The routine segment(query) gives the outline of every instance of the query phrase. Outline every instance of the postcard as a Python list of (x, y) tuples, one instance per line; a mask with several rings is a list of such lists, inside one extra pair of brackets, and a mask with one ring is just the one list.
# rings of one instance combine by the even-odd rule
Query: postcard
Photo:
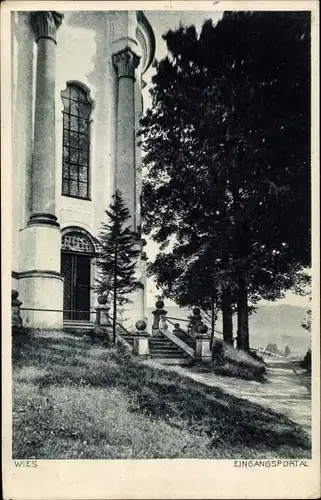
[(267, 1), (8, 1), (1, 4), (2, 217), (3, 479), (5, 500), (188, 499), (304, 499), (320, 497), (320, 356), (319, 84), (319, 5), (315, 0)]

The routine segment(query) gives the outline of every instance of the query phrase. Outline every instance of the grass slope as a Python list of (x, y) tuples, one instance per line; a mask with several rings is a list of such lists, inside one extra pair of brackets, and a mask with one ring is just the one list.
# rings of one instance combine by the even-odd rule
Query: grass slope
[(13, 344), (13, 459), (97, 459), (140, 458), (310, 458), (310, 441), (301, 428), (286, 418), (260, 406), (232, 396), (217, 388), (207, 387), (175, 373), (170, 373), (145, 363), (125, 352), (96, 343), (86, 337), (76, 337), (57, 332), (33, 332), (15, 338)]

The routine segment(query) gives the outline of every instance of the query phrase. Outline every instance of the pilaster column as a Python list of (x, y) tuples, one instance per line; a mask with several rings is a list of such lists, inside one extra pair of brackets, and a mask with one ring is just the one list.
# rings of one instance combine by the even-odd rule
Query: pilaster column
[(124, 201), (130, 212), (130, 222), (133, 230), (137, 231), (136, 211), (136, 207), (138, 200), (136, 200), (136, 172), (135, 149), (136, 144), (135, 129), (135, 70), (139, 64), (140, 58), (128, 47), (119, 53), (113, 55), (113, 63), (117, 73), (117, 125), (116, 148), (116, 159), (115, 188), (120, 190)]
[(55, 11), (38, 11), (30, 13), (30, 22), (34, 32), (37, 45), (37, 63), (34, 130), (34, 146), (32, 172), (32, 210), (28, 225), (37, 225), (41, 224), (52, 225), (58, 225), (56, 216), (55, 197), (55, 103), (55, 59), (56, 33), (62, 21), (63, 15)]
[(61, 23), (63, 15), (54, 11), (39, 11), (30, 13), (30, 23), (34, 32), (37, 45), (37, 59), (33, 155), (31, 174), (31, 209), (28, 224), (20, 233), (20, 257), (19, 292), (24, 305), (24, 310), (21, 315), (25, 326), (36, 328), (63, 328), (63, 278), (60, 272), (61, 235), (56, 213), (55, 164), (55, 60), (56, 32)]

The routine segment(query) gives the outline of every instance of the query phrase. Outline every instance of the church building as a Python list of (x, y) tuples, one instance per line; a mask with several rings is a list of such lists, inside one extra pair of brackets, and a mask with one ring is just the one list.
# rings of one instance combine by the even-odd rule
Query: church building
[[(146, 84), (143, 76), (154, 60), (155, 37), (146, 16), (140, 11), (71, 11), (62, 13), (55, 11), (36, 11), (32, 12), (12, 12), (11, 25), (12, 133), (12, 288), (18, 291), (22, 306), (21, 316), (25, 327), (62, 328), (65, 323), (94, 321), (97, 296), (95, 289), (95, 240), (114, 191), (119, 189), (130, 212), (130, 225), (140, 236), (141, 158), (137, 134), (143, 107), (142, 89)], [(135, 293), (131, 311), (131, 321), (146, 317), (146, 255), (143, 250), (144, 240), (139, 239), (141, 255), (138, 260), (137, 273), (142, 285)]]

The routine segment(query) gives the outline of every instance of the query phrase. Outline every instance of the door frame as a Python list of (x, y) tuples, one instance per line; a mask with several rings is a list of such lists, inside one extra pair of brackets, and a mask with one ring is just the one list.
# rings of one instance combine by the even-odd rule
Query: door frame
[[(88, 301), (89, 305), (88, 312), (88, 318), (82, 320), (77, 318), (77, 295), (76, 297), (77, 289), (73, 282), (71, 284), (70, 310), (67, 314), (63, 313), (64, 321), (90, 321), (92, 311), (91, 310), (92, 297), (93, 269), (92, 264), (96, 254), (96, 250), (91, 235), (84, 229), (73, 226), (70, 226), (62, 230), (62, 238), (71, 233), (78, 233), (86, 238), (91, 247), (91, 251), (78, 251), (71, 248), (67, 248), (61, 247), (61, 263), (63, 255), (70, 255), (71, 277), (72, 282), (77, 272), (77, 257), (88, 258), (89, 271), (88, 290)], [(63, 292), (63, 305), (64, 303), (65, 289), (65, 285), (64, 283)], [(65, 308), (65, 305), (62, 307)], [(62, 265), (61, 270), (62, 272)]]
[[(63, 255), (69, 256), (70, 260), (70, 271), (71, 275), (70, 292), (70, 310), (66, 311), (65, 309), (63, 315), (65, 320), (72, 321), (90, 321), (91, 285), (92, 271), (91, 267), (93, 255), (87, 254), (61, 250), (61, 260)], [(77, 262), (77, 258), (88, 258), (89, 274), (88, 285), (86, 282), (86, 286), (88, 286), (88, 318), (82, 320), (77, 317), (79, 312), (83, 310), (78, 308), (78, 292), (77, 283), (73, 280), (77, 279), (77, 271), (78, 267)], [(65, 295), (65, 284), (64, 286), (63, 292)], [(64, 302), (64, 296), (63, 298), (63, 304)]]

